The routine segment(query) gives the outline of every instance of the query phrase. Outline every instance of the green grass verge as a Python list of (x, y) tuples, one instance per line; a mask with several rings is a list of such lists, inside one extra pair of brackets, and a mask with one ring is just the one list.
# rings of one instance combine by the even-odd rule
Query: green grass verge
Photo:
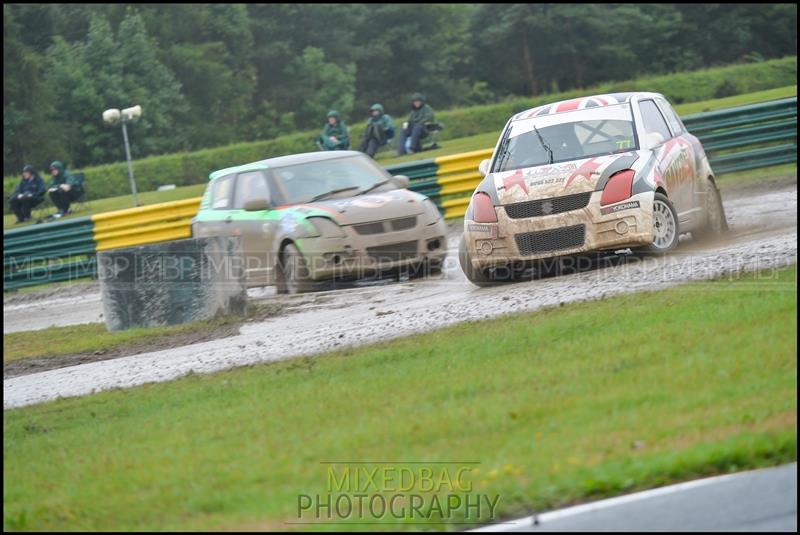
[[(399, 157), (395, 156), (393, 151), (385, 150), (379, 152), (376, 158), (381, 165), (388, 165), (438, 157), (494, 147), (499, 135), (496, 131), (441, 142), (442, 148), (417, 154)], [(797, 85), (755, 92), (737, 96), (676, 105), (679, 114), (684, 115), (742, 105), (789, 97), (797, 95)], [(178, 187), (174, 190), (160, 192), (154, 191), (139, 193), (140, 204), (145, 205), (200, 196), (204, 190), (205, 184)], [(125, 195), (91, 201), (77, 210), (70, 217), (78, 217), (133, 207), (132, 195)], [(4, 215), (4, 229), (17, 228), (31, 224), (14, 225), (15, 217), (11, 215)], [(47, 209), (46, 213), (56, 211)]]
[[(251, 367), (4, 411), (4, 528), (32, 530), (172, 530), (217, 529), (244, 530), (287, 529), (296, 518), (298, 494), (327, 494), (327, 461), (479, 461), (469, 476), (474, 493), (499, 494), (498, 514), (505, 517), (701, 476), (796, 460), (796, 308), (797, 268), (791, 269), (577, 304), (550, 310), (458, 325), (418, 336), (317, 357)], [(347, 526), (358, 529), (382, 526)]]
[[(80, 205), (73, 205), (73, 213), (59, 220), (60, 221), (78, 217), (83, 217), (105, 212), (134, 208), (133, 198), (132, 194), (90, 201)], [(140, 192), (138, 194), (139, 205), (142, 206), (197, 197), (201, 195), (205, 189), (205, 184), (194, 185), (178, 187), (172, 190)], [(19, 228), (34, 224), (33, 221), (18, 225), (13, 224), (17, 219), (13, 214), (3, 216), (4, 230)], [(45, 217), (57, 210), (47, 200), (36, 212), (41, 217)]]
[[(797, 96), (797, 85), (783, 87), (729, 97), (675, 105), (676, 112), (682, 116), (756, 103)], [(443, 147), (434, 151), (429, 151), (414, 155), (409, 155), (398, 157), (387, 151), (380, 152), (376, 159), (383, 165), (388, 165), (417, 160), (421, 158), (432, 158), (494, 147), (500, 134), (500, 130), (496, 131), (442, 142)]]
[(792, 97), (797, 96), (797, 85), (783, 87), (717, 99), (695, 102), (690, 102), (677, 105), (675, 107), (679, 115), (684, 116), (704, 112), (708, 112), (726, 108), (746, 105), (755, 103)]
[(797, 171), (797, 163), (791, 163), (768, 167), (718, 175), (717, 180), (720, 186), (749, 183), (754, 184), (771, 179), (794, 175), (796, 181)]
[(156, 344), (162, 339), (169, 339), (181, 335), (207, 331), (216, 328), (237, 323), (239, 321), (228, 316), (215, 319), (174, 326), (143, 328), (137, 328), (123, 331), (109, 332), (104, 323), (92, 323), (50, 328), (40, 330), (16, 332), (3, 335), (3, 364), (24, 359), (85, 353), (117, 351), (136, 346), (144, 342)]
[(77, 284), (85, 284), (87, 281), (87, 279), (80, 279), (76, 280), (73, 280), (54, 282), (33, 286), (18, 288), (13, 291), (21, 294), (28, 293), (32, 293), (40, 291), (43, 289), (50, 289), (60, 287), (64, 287), (71, 286)]

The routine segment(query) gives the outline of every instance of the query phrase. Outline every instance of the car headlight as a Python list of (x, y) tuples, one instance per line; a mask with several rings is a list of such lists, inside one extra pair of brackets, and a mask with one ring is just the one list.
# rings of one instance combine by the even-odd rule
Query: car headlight
[(431, 200), (426, 198), (422, 202), (424, 211), (426, 218), (426, 225), (430, 225), (434, 224), (440, 220), (441, 214), (439, 210), (436, 206)]
[(307, 218), (307, 221), (311, 223), (317, 230), (320, 236), (327, 238), (341, 238), (346, 237), (346, 235), (339, 225), (329, 218), (317, 216)]

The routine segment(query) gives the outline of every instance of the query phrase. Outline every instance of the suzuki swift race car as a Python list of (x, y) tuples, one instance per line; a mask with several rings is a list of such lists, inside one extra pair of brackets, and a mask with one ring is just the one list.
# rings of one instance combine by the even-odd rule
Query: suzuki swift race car
[(593, 251), (633, 249), (662, 253), (674, 249), (681, 233), (718, 234), (727, 228), (721, 198), (709, 163), (700, 141), (688, 131), (662, 94), (641, 92), (598, 95), (545, 105), (516, 114), (507, 123), (490, 160), (481, 161), (480, 170), (485, 177), (474, 192), (466, 213), (458, 258), (467, 279), (478, 285), (512, 279), (539, 260)]
[(406, 271), (412, 276), (439, 271), (446, 255), (446, 225), (437, 207), (425, 196), (408, 190), (408, 177), (392, 176), (365, 154), (353, 151), (307, 153), (269, 159), (212, 172), (198, 212), (192, 223), (192, 236), (241, 236), (247, 285), (276, 285), (280, 293), (294, 293), (312, 290), (314, 282), (338, 278), (360, 278), (391, 270)]

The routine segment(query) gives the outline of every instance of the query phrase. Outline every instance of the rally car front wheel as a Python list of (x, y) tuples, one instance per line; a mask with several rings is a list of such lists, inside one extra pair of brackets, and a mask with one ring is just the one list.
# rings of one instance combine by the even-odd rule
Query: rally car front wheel
[(672, 250), (677, 246), (679, 238), (679, 227), (677, 214), (673, 205), (669, 199), (664, 195), (656, 192), (653, 205), (653, 222), (654, 232), (653, 241), (651, 245), (645, 249), (646, 252), (659, 254), (668, 252)]
[(277, 282), (278, 293), (285, 294), (292, 294), (308, 292), (312, 289), (312, 282), (309, 271), (307, 261), (294, 244), (289, 243), (285, 246), (281, 252), (279, 259)]
[(464, 238), (463, 234), (459, 246), (459, 263), (467, 279), (472, 283), (481, 287), (489, 285), (496, 281), (490, 276), (488, 270), (478, 269), (474, 268), (470, 259), (465, 236)]

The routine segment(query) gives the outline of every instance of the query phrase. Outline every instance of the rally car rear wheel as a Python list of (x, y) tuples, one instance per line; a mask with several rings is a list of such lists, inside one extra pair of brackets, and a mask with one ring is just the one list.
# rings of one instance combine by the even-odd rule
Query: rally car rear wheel
[(278, 293), (287, 294), (293, 294), (307, 292), (311, 290), (312, 282), (306, 259), (300, 252), (295, 245), (290, 243), (285, 246), (282, 251), (279, 258), (277, 285)]
[(707, 181), (706, 208), (706, 221), (705, 226), (692, 232), (697, 239), (705, 239), (720, 235), (727, 228), (727, 224), (720, 194), (715, 184), (710, 179)]
[(665, 253), (671, 251), (677, 246), (679, 237), (679, 228), (677, 214), (670, 200), (664, 195), (660, 193), (655, 193), (653, 208), (654, 228), (654, 235), (652, 244), (646, 250), (647, 252), (658, 253)]

